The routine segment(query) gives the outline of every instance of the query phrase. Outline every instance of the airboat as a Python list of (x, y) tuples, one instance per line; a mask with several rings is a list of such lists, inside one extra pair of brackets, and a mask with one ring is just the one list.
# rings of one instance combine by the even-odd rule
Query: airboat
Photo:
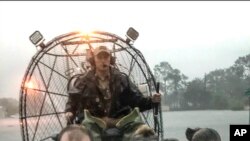
[[(31, 41), (37, 49), (36, 53), (32, 58), (27, 68), (22, 81), (20, 92), (20, 117), (21, 133), (23, 141), (46, 141), (53, 140), (51, 137), (59, 132), (67, 126), (64, 109), (68, 98), (67, 89), (67, 85), (70, 78), (74, 75), (81, 74), (87, 72), (90, 66), (86, 60), (87, 60), (88, 55), (86, 51), (91, 46), (93, 47), (103, 45), (108, 46), (112, 51), (112, 55), (116, 57), (116, 62), (115, 67), (128, 75), (144, 95), (152, 95), (157, 89), (157, 83), (142, 53), (138, 49), (134, 47), (134, 43), (139, 34), (135, 29), (129, 28), (124, 39), (114, 34), (100, 31), (95, 31), (88, 33), (78, 32), (72, 32), (60, 35), (51, 40), (46, 43), (44, 37), (39, 31), (35, 31), (30, 37)], [(159, 141), (163, 140), (163, 126), (161, 106), (157, 105), (151, 110), (140, 113), (144, 121), (144, 122), (154, 129)]]

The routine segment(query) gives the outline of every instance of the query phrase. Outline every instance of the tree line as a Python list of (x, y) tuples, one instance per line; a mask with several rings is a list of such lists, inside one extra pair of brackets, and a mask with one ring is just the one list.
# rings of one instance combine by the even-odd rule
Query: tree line
[(169, 106), (171, 110), (178, 110), (213, 109), (227, 109), (240, 110), (244, 108), (244, 106), (248, 105), (248, 98), (245, 94), (245, 92), (250, 86), (250, 54), (243, 57), (240, 57), (235, 61), (233, 65), (228, 68), (224, 69), (217, 69), (205, 74), (203, 78), (195, 78), (194, 80), (188, 81), (188, 77), (186, 75), (182, 74), (180, 70), (172, 67), (169, 63), (165, 61), (161, 62), (154, 67), (154, 75), (157, 81), (161, 83), (160, 89), (164, 95), (162, 104)]
[(2, 112), (4, 112), (5, 117), (10, 117), (10, 116), (18, 113), (19, 111), (19, 104), (18, 100), (17, 100), (13, 98), (0, 98), (0, 105), (2, 108)]
[[(182, 73), (179, 69), (172, 67), (169, 63), (165, 61), (161, 62), (154, 67), (154, 74), (156, 81), (160, 82), (160, 91), (164, 94), (162, 104), (168, 106), (172, 110), (179, 110), (220, 109), (231, 109), (238, 110), (243, 109), (244, 106), (248, 105), (248, 96), (245, 95), (245, 91), (250, 88), (250, 54), (238, 58), (233, 65), (228, 68), (224, 69), (219, 69), (211, 71), (202, 78), (195, 78), (194, 80), (188, 81), (188, 77)], [(18, 100), (11, 98), (0, 98), (0, 105), (5, 113), (7, 117), (18, 113), (19, 109), (18, 108), (19, 105)], [(30, 105), (36, 105), (40, 102), (36, 102)], [(50, 107), (48, 103), (44, 104), (48, 107)], [(46, 108), (51, 109), (53, 108)], [(45, 110), (50, 111), (52, 110)]]

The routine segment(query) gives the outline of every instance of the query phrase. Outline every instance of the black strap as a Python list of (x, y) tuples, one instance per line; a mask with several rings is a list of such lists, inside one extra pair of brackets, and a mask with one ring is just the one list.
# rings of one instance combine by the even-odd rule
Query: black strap
[[(157, 120), (158, 115), (159, 103), (155, 103), (154, 106), (154, 129), (156, 132), (157, 128), (157, 127), (159, 123), (158, 122), (158, 118)], [(160, 84), (161, 83), (157, 82), (156, 87), (156, 92), (159, 93), (159, 90)]]

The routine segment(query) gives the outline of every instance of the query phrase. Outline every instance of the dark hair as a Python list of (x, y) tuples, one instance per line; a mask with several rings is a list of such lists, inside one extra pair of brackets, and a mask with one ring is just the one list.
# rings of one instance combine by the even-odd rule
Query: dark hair
[(194, 128), (196, 129), (187, 128), (186, 131), (186, 136), (189, 141), (221, 141), (220, 135), (219, 134), (216, 130), (209, 128)]
[(91, 141), (93, 140), (92, 133), (91, 135), (90, 131), (83, 126), (82, 125), (78, 125), (74, 124), (75, 125), (70, 125), (64, 128), (59, 134), (57, 138), (57, 141), (60, 141), (65, 132), (69, 133), (69, 140), (80, 141), (81, 141), (84, 136), (89, 136), (90, 140)]

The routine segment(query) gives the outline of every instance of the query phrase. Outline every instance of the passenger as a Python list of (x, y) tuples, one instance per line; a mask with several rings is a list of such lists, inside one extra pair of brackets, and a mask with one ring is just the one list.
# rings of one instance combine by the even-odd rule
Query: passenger
[(58, 140), (56, 141), (92, 141), (92, 137), (91, 134), (85, 127), (78, 125), (74, 124), (76, 125), (70, 125), (65, 128), (60, 132), (58, 136)]
[[(105, 46), (99, 46), (91, 52), (92, 56), (88, 60), (92, 66), (90, 71), (83, 75), (78, 76), (71, 79), (68, 86), (69, 99), (66, 105), (66, 115), (67, 119), (70, 119), (70, 123), (76, 117), (84, 117), (82, 124), (92, 131), (94, 137), (96, 141), (100, 141), (103, 136), (107, 136), (110, 134), (115, 134), (118, 136), (122, 136), (122, 139), (129, 140), (133, 133), (138, 133), (143, 135), (149, 134), (153, 132), (153, 130), (147, 126), (146, 127), (139, 113), (153, 108), (153, 105), (159, 103), (161, 100), (161, 96), (158, 92), (151, 97), (144, 97), (142, 94), (125, 73), (120, 72), (118, 69), (114, 68), (115, 64), (115, 58), (111, 56), (111, 51)], [(78, 116), (84, 114), (84, 116)]]
[(190, 141), (221, 141), (221, 138), (219, 134), (216, 130), (209, 128), (194, 128), (196, 129), (187, 128), (186, 131), (186, 138)]

